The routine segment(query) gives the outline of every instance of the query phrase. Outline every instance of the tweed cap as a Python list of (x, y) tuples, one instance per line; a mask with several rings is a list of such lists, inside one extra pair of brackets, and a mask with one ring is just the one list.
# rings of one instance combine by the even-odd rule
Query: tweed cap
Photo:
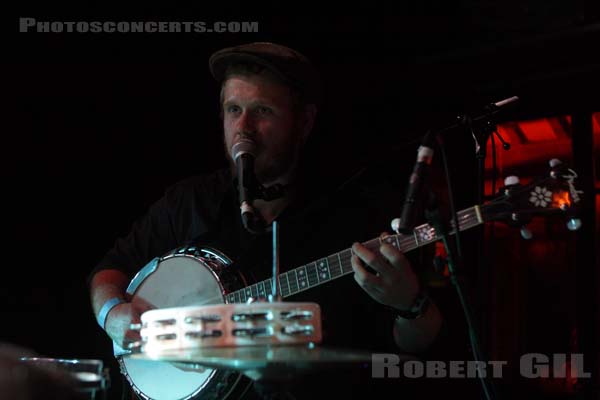
[(239, 63), (252, 63), (265, 67), (292, 87), (301, 92), (306, 103), (318, 103), (320, 96), (320, 86), (318, 74), (309, 60), (302, 54), (288, 47), (268, 42), (256, 42), (222, 49), (212, 54), (209, 60), (209, 66), (211, 73), (216, 80), (220, 82), (224, 79), (227, 68), (231, 65)]

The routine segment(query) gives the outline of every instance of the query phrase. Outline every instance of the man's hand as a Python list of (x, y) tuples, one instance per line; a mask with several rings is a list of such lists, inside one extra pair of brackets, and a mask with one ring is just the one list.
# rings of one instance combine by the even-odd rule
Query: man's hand
[[(379, 252), (374, 252), (359, 243), (354, 243), (352, 247), (353, 254), (351, 258), (351, 262), (354, 272), (354, 277), (358, 284), (374, 299), (380, 303), (401, 310), (406, 310), (410, 308), (419, 290), (419, 282), (407, 258), (398, 249), (384, 242), (380, 247)], [(374, 270), (375, 274), (366, 270), (365, 264)], [(383, 237), (388, 234), (383, 233)]]
[(137, 341), (141, 339), (139, 331), (133, 330), (130, 329), (131, 325), (140, 323), (140, 316), (145, 310), (141, 310), (139, 306), (137, 306), (132, 303), (123, 303), (114, 307), (109, 313), (106, 320), (105, 329), (110, 338), (120, 346), (127, 350), (127, 344)]
[[(383, 304), (399, 310), (409, 310), (419, 291), (420, 287), (418, 279), (406, 257), (396, 248), (388, 244), (382, 244), (377, 253), (356, 242), (352, 247), (353, 255), (351, 259), (355, 279), (362, 288), (374, 299)], [(424, 315), (416, 319), (410, 319), (396, 318), (393, 330), (394, 339), (397, 345), (405, 351), (415, 353), (423, 351), (432, 343), (440, 330), (442, 319), (436, 304), (431, 303)], [(374, 274), (366, 270), (365, 264), (372, 268), (376, 273)]]
[[(133, 303), (122, 303), (115, 306), (110, 310), (107, 316), (103, 327), (112, 340), (122, 347), (126, 349), (126, 345), (132, 342), (140, 340), (139, 332), (130, 330), (131, 323), (139, 323), (141, 314), (146, 311), (155, 308), (139, 299)], [(107, 301), (114, 298), (119, 298), (123, 299), (127, 298), (125, 291), (129, 280), (127, 276), (119, 270), (113, 269), (102, 270), (95, 274), (91, 283), (91, 300), (94, 313), (96, 318)]]

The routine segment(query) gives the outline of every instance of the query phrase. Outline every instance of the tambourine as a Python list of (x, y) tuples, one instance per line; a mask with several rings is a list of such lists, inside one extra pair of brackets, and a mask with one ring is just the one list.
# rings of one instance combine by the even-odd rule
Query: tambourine
[(141, 342), (137, 342), (130, 346), (132, 350), (138, 349), (148, 354), (181, 349), (212, 347), (230, 347), (264, 345), (288, 345), (312, 343), (320, 343), (322, 338), (321, 327), (321, 314), (319, 305), (315, 303), (287, 302), (256, 302), (247, 304), (227, 304), (166, 308), (147, 311), (141, 315), (141, 324), (131, 327), (140, 330)]

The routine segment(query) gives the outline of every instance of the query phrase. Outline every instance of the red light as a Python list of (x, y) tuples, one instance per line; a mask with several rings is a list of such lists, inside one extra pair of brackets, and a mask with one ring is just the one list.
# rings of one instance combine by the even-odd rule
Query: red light
[(571, 205), (571, 201), (570, 199), (569, 192), (565, 191), (561, 191), (553, 193), (552, 200), (552, 206), (556, 208), (561, 208), (561, 209), (570, 207)]
[(544, 118), (544, 119), (535, 120), (518, 122), (518, 126), (525, 136), (529, 142), (537, 142), (557, 140), (557, 136), (554, 131), (553, 127), (548, 119)]

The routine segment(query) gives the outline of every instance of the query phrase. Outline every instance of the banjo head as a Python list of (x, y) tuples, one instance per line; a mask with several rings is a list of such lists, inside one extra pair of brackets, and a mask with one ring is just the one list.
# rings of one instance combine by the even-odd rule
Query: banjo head
[(188, 255), (176, 255), (167, 257), (158, 263), (158, 267), (141, 282), (133, 294), (132, 302), (149, 306), (157, 309), (175, 307), (208, 305), (225, 303), (225, 291), (216, 273), (202, 260), (196, 257)]

